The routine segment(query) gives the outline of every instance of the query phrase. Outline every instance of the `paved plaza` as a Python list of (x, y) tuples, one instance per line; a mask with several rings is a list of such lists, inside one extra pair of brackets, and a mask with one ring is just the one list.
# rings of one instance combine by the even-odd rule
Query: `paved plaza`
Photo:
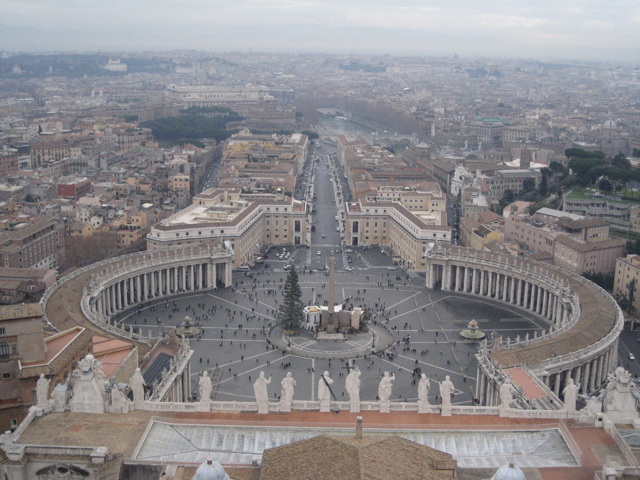
[[(144, 334), (165, 335), (188, 315), (202, 327), (202, 334), (189, 342), (195, 353), (192, 358), (193, 392), (197, 392), (197, 377), (204, 368), (210, 373), (214, 384), (212, 400), (254, 401), (253, 384), (262, 370), (272, 380), (268, 391), (275, 401), (280, 394), (280, 382), (289, 371), (296, 381), (295, 400), (317, 399), (316, 390), (321, 373), (328, 371), (334, 382), (332, 386), (337, 400), (348, 400), (344, 385), (349, 365), (357, 365), (362, 373), (361, 400), (376, 401), (378, 384), (385, 370), (395, 374), (392, 401), (417, 401), (417, 368), (431, 379), (430, 403), (438, 404), (438, 383), (448, 374), (456, 387), (453, 404), (471, 405), (474, 394), (478, 343), (465, 340), (459, 334), (473, 318), (487, 334), (493, 332), (513, 338), (548, 328), (543, 321), (528, 312), (489, 300), (447, 292), (427, 290), (424, 278), (415, 274), (408, 274), (393, 265), (390, 258), (378, 249), (346, 252), (330, 245), (316, 245), (309, 249), (303, 247), (294, 251), (288, 260), (278, 260), (273, 248), (262, 267), (249, 273), (234, 272), (234, 287), (176, 297), (144, 306), (138, 311), (125, 312), (118, 321), (139, 327)], [(371, 343), (372, 333), (363, 334), (361, 338), (349, 337), (346, 342), (314, 342), (312, 337), (285, 338), (275, 331), (271, 336), (285, 347), (294, 343), (296, 348), (284, 353), (267, 342), (270, 325), (275, 323), (278, 303), (282, 301), (282, 287), (287, 274), (283, 265), (293, 262), (296, 266), (305, 304), (326, 305), (329, 277), (318, 263), (326, 262), (332, 248), (337, 256), (336, 301), (348, 306), (368, 306), (373, 312), (372, 323), (387, 325), (394, 339), (372, 346), (377, 353), (364, 356)], [(384, 343), (393, 345), (382, 352), (377, 349)]]

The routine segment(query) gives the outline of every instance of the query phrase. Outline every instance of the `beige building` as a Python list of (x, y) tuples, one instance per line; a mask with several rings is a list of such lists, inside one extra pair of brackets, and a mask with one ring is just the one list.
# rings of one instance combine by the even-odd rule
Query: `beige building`
[(593, 218), (586, 218), (547, 208), (542, 208), (533, 216), (523, 213), (513, 213), (505, 220), (504, 241), (520, 244), (522, 249), (533, 254), (547, 254), (553, 258), (553, 263), (576, 273), (594, 272), (606, 274), (614, 273), (616, 258), (624, 255), (626, 243), (623, 239), (609, 237), (609, 224), (604, 220)]
[(460, 221), (460, 245), (480, 250), (485, 250), (486, 245), (492, 242), (500, 242), (503, 240), (504, 218), (490, 211), (488, 211), (471, 218), (462, 218)]
[(7, 217), (0, 219), (0, 227), (5, 229), (0, 235), (0, 265), (5, 267), (24, 268), (36, 268), (53, 269), (57, 268), (64, 248), (64, 226), (52, 218), (38, 218), (21, 215), (14, 217)]
[(290, 196), (265, 194), (258, 195), (242, 194), (240, 189), (210, 189), (196, 196), (192, 205), (154, 226), (147, 237), (147, 248), (153, 250), (169, 246), (190, 245), (200, 245), (220, 241), (228, 242), (235, 254), (235, 266), (252, 265), (257, 257), (267, 245), (308, 245), (307, 232), (307, 212), (306, 202), (295, 200)]
[(347, 211), (345, 241), (346, 245), (357, 246), (377, 245), (381, 247), (387, 247), (391, 249), (395, 259), (407, 269), (420, 269), (425, 267), (424, 257), (429, 245), (435, 242), (444, 242), (449, 243), (451, 239), (451, 229), (446, 223), (446, 213), (440, 210), (428, 211), (411, 211), (400, 202), (380, 202), (370, 201), (365, 199), (347, 205)]
[(640, 311), (640, 294), (638, 293), (640, 289), (640, 255), (634, 254), (630, 254), (625, 257), (616, 259), (614, 286), (613, 293), (616, 298), (629, 296), (629, 284), (635, 279), (635, 297), (633, 302), (633, 306), (636, 311)]

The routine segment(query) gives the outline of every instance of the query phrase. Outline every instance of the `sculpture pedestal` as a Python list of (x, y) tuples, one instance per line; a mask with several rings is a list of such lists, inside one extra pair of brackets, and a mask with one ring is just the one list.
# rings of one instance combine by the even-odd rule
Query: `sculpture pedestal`
[(431, 405), (428, 402), (420, 401), (418, 403), (418, 413), (430, 413), (431, 409)]
[(320, 400), (320, 412), (325, 413), (327, 413), (331, 411), (330, 409), (331, 401), (329, 400)]
[(280, 412), (286, 413), (290, 413), (291, 411), (291, 402), (287, 402), (281, 401), (280, 404)]
[(503, 407), (502, 404), (499, 408), (499, 417), (509, 417), (510, 415), (511, 408), (509, 407)]
[(269, 403), (267, 402), (263, 402), (265, 403), (258, 403), (258, 414), (268, 414), (269, 412)]
[(353, 401), (351, 402), (350, 403), (350, 412), (353, 413), (359, 413), (360, 411), (360, 402)]
[(390, 402), (388, 401), (381, 401), (380, 404), (380, 412), (383, 413), (390, 413)]
[(622, 423), (631, 424), (640, 417), (636, 407), (637, 402), (632, 392), (633, 386), (629, 384), (616, 383), (611, 390), (608, 391), (603, 402), (605, 417), (616, 423)]
[(210, 401), (199, 401), (197, 405), (197, 411), (200, 412), (210, 412), (211, 410), (211, 406)]
[(452, 416), (452, 406), (450, 405), (442, 405), (441, 408), (441, 416)]

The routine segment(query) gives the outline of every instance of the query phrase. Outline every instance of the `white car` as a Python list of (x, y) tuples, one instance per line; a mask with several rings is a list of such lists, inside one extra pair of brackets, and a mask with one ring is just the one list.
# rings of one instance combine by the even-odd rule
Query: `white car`
[(321, 251), (317, 251), (316, 255), (320, 256), (321, 255)]

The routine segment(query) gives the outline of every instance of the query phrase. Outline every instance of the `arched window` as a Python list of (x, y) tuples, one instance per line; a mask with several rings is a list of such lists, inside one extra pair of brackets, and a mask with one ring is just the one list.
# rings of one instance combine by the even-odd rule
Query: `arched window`
[(9, 356), (10, 352), (9, 348), (9, 344), (6, 342), (0, 342), (0, 357), (2, 357)]

